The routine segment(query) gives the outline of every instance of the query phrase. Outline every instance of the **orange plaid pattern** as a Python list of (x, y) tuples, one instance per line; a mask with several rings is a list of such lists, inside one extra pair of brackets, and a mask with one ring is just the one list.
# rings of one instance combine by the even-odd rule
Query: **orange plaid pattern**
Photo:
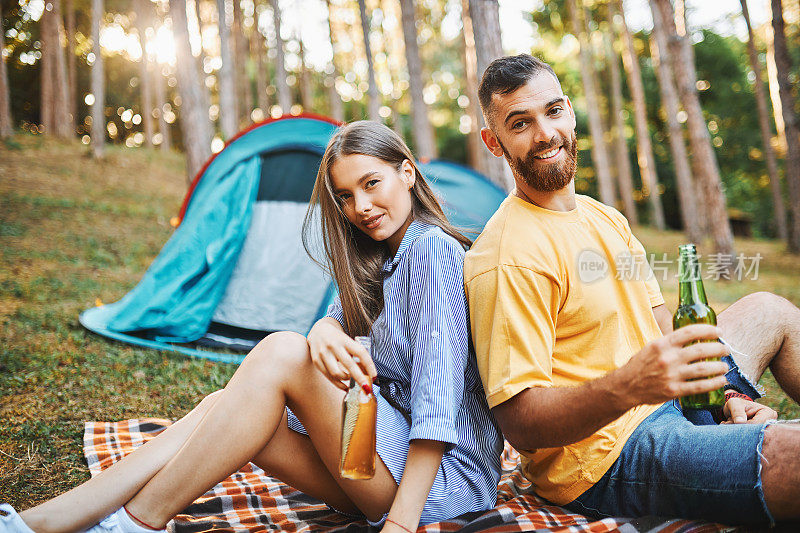
[[(183, 533), (210, 531), (238, 531), (337, 532), (368, 531), (370, 527), (365, 520), (358, 521), (333, 511), (323, 503), (312, 498), (268, 475), (251, 463), (207, 492), (168, 524), (168, 532)], [(645, 519), (608, 519), (593, 521), (542, 500), (530, 491), (530, 484), (518, 469), (519, 455), (507, 442), (503, 455), (503, 473), (498, 488), (498, 504), (492, 509), (421, 527), (417, 531), (431, 533), (462, 531), (499, 533), (528, 531), (588, 532), (595, 533), (617, 531), (624, 525), (623, 531), (645, 531), (663, 533), (709, 533), (725, 530), (722, 526), (697, 521)], [(113, 422), (85, 422), (84, 451), (91, 475), (95, 475), (158, 434), (172, 422), (162, 419), (147, 418)]]

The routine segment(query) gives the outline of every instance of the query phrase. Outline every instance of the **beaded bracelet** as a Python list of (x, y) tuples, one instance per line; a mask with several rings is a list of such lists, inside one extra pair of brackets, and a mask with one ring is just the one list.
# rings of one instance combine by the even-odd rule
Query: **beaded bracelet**
[(726, 402), (733, 398), (740, 398), (744, 399), (748, 401), (754, 401), (748, 395), (741, 393), (731, 389), (725, 391), (725, 400)]

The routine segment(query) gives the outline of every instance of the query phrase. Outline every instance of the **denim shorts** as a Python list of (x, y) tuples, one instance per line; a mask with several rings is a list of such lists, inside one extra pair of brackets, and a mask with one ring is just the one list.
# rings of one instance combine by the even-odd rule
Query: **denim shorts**
[[(678, 399), (664, 404), (641, 423), (628, 439), (619, 457), (599, 481), (575, 500), (564, 506), (569, 510), (597, 518), (613, 516), (626, 517), (655, 516), (669, 518), (700, 519), (732, 525), (775, 524), (764, 500), (761, 479), (761, 451), (766, 424), (731, 424), (717, 425), (709, 411), (682, 412)], [(726, 375), (730, 387), (755, 399), (760, 397), (755, 385), (741, 373), (731, 356), (723, 358), (731, 368)]]

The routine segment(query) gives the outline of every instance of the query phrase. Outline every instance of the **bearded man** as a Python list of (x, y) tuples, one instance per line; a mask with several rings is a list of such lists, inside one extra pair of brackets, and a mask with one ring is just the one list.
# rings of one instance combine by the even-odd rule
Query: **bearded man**
[[(644, 249), (619, 211), (575, 192), (576, 154), (575, 113), (551, 67), (528, 54), (495, 60), (483, 75), (479, 95), (487, 127), (481, 133), (485, 145), (496, 157), (504, 156), (513, 170), (516, 188), (503, 203), (466, 256), (465, 279), (476, 355), (488, 402), (507, 439), (523, 454), (523, 470), (539, 495), (570, 510), (595, 517), (657, 515), (709, 520), (732, 524), (763, 524), (800, 518), (800, 425), (773, 424), (776, 412), (750, 400), (759, 396), (755, 385), (767, 366), (793, 401), (800, 401), (800, 310), (785, 299), (761, 292), (740, 299), (719, 315), (719, 326), (693, 325), (672, 331), (671, 314), (644, 259)], [(718, 425), (706, 411), (683, 413), (676, 398), (725, 386), (731, 389)], [(615, 275), (615, 263), (625, 256), (643, 264), (643, 275), (629, 279)], [(706, 341), (722, 338), (735, 349), (733, 358), (724, 344)]]

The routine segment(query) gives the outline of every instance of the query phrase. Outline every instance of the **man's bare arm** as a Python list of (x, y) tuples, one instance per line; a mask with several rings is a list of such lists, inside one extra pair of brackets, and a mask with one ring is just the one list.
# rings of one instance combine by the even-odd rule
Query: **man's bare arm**
[(702, 343), (685, 346), (692, 341), (718, 339), (719, 331), (716, 327), (705, 325), (692, 325), (677, 330), (648, 344), (630, 359), (626, 365), (599, 378), (575, 387), (532, 387), (493, 408), (493, 412), (507, 440), (515, 447), (522, 450), (562, 446), (584, 439), (637, 405), (662, 403), (680, 396), (705, 392), (723, 386), (726, 382), (724, 374), (728, 369), (727, 364), (717, 361), (700, 361), (710, 357), (720, 357), (727, 352), (721, 343)]
[(617, 418), (630, 408), (630, 402), (616, 392), (621, 391), (613, 385), (619, 378), (616, 371), (605, 376), (576, 387), (537, 387), (529, 388), (493, 408), (492, 411), (506, 438), (515, 448), (523, 450), (562, 446), (581, 440)]
[(663, 335), (666, 335), (673, 331), (672, 314), (665, 304), (661, 304), (652, 308), (653, 313)]

